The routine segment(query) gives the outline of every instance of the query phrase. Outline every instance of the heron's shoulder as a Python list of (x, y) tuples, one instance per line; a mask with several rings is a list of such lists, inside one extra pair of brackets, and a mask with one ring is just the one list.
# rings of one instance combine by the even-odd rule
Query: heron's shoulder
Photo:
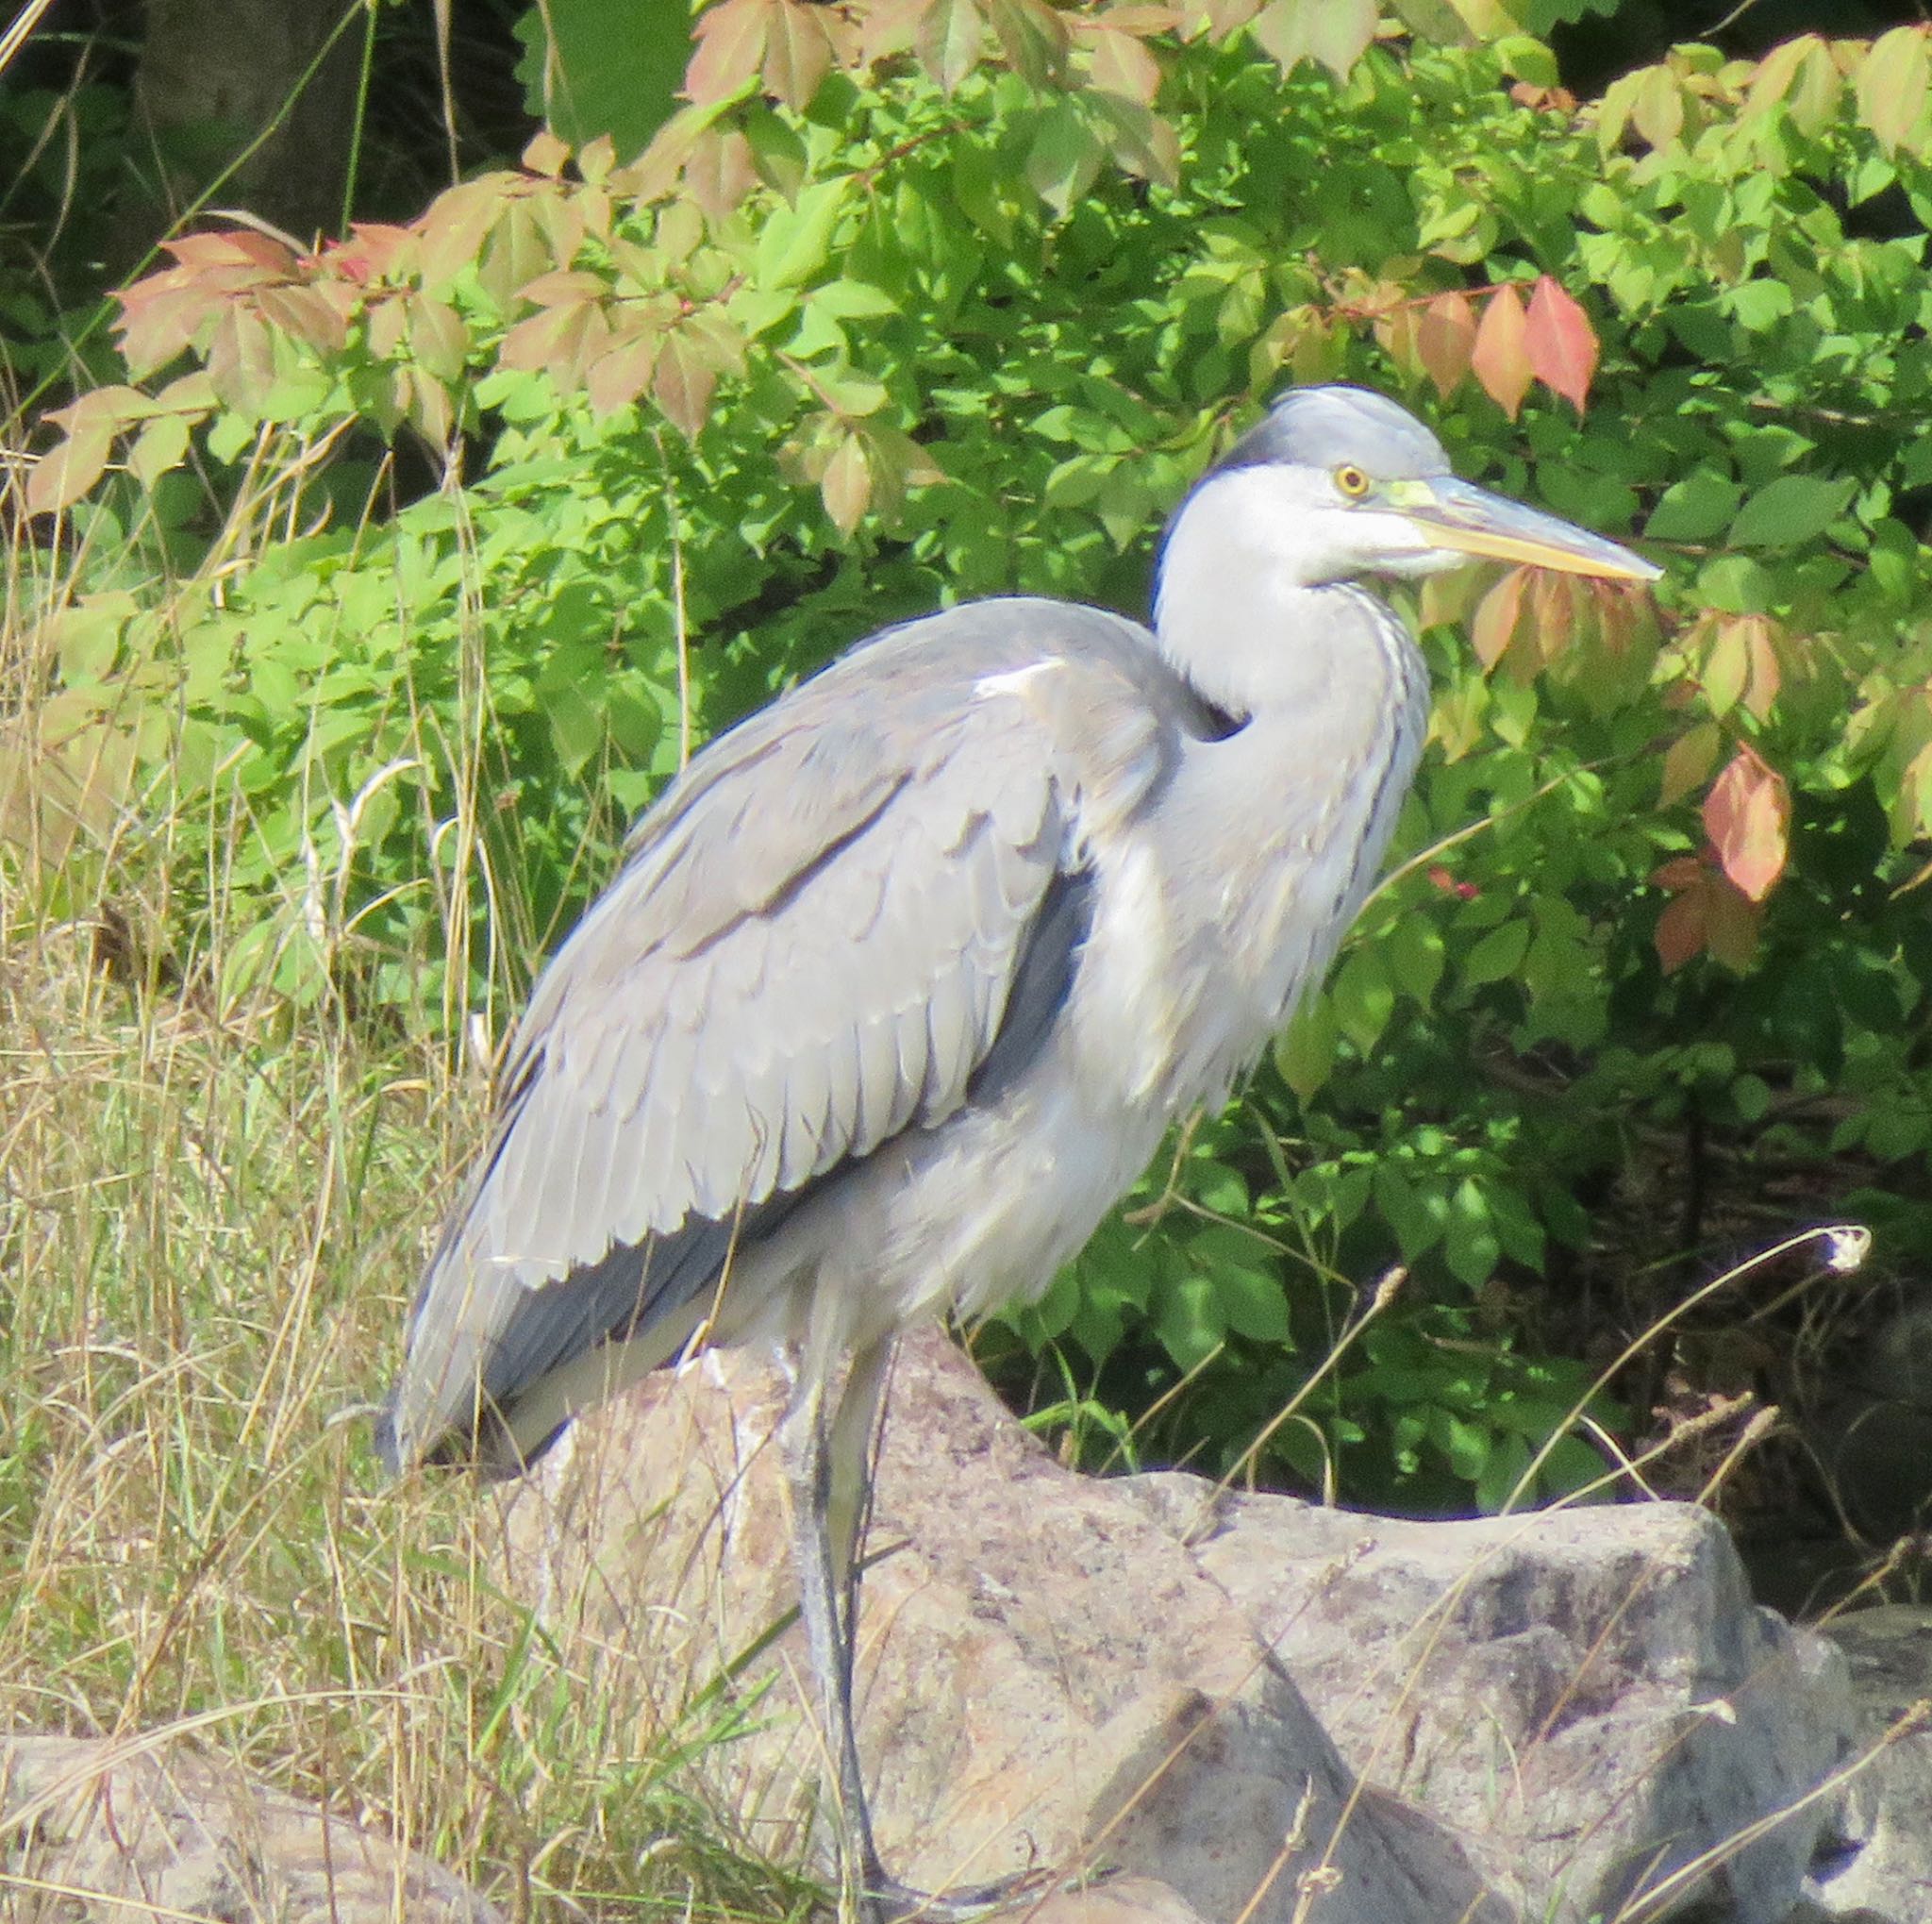
[(1065, 748), (1090, 738), (1098, 745), (1111, 729), (1137, 729), (1166, 738), (1218, 734), (1223, 723), (1166, 661), (1150, 630), (1137, 621), (1108, 610), (1041, 597), (1005, 597), (969, 602), (883, 632), (855, 649), (826, 678), (825, 697), (839, 699), (861, 688), (891, 700), (902, 689), (923, 726), (967, 725), (992, 704), (996, 711), (1033, 713)]

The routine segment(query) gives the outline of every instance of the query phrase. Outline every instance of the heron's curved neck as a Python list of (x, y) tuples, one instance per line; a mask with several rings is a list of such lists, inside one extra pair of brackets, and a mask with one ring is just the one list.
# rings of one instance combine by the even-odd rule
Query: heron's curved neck
[(1362, 679), (1363, 651), (1381, 659), (1394, 637), (1412, 649), (1396, 615), (1366, 589), (1349, 580), (1310, 586), (1286, 555), (1271, 553), (1241, 523), (1184, 510), (1174, 524), (1163, 550), (1157, 585), (1154, 629), (1161, 656), (1209, 704), (1238, 717), (1334, 702)]
[(1164, 557), (1154, 626), (1161, 656), (1207, 701), (1246, 721), (1233, 736), (1187, 754), (1169, 801), (1174, 891), (1197, 904), (1198, 925), (1217, 930), (1216, 994), (1202, 998), (1221, 1012), (1190, 1028), (1176, 1059), (1175, 1087), (1188, 1101), (1218, 1092), (1286, 1018), (1300, 992), (1319, 978), (1377, 872), (1427, 730), (1427, 668), (1400, 617), (1366, 589), (1347, 580), (1315, 586), (1225, 540), (1225, 526), (1210, 514), (1178, 526)]

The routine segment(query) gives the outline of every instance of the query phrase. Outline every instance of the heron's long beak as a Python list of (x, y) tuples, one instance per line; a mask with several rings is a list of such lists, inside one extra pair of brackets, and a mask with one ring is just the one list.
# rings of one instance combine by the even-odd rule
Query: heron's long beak
[(1390, 506), (1402, 513), (1430, 545), (1479, 557), (1493, 558), (1582, 575), (1645, 582), (1659, 578), (1661, 569), (1624, 548), (1575, 526), (1449, 477), (1394, 482), (1386, 492)]

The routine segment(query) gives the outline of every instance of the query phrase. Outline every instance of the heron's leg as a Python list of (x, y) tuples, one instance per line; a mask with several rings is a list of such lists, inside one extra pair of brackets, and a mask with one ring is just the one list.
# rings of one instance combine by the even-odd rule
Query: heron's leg
[(822, 1374), (808, 1365), (798, 1373), (779, 1437), (792, 1508), (792, 1550), (809, 1660), (820, 1697), (825, 1744), (837, 1777), (841, 1872), (866, 1924), (884, 1924), (885, 1911), (874, 1893), (886, 1882), (873, 1837), (852, 1717), (852, 1590), (834, 1558), (831, 1526), (832, 1467)]
[[(840, 1580), (843, 1620), (848, 1630), (846, 1654), (849, 1664), (855, 1660), (865, 1538), (871, 1516), (882, 1392), (897, 1345), (890, 1338), (861, 1351), (850, 1362), (830, 1431), (830, 1533), (835, 1572)], [(854, 1681), (849, 1671), (845, 1683), (849, 1695)]]
[(874, 1842), (857, 1746), (852, 1696), (862, 1558), (859, 1552), (870, 1506), (877, 1414), (894, 1347), (889, 1339), (859, 1352), (849, 1364), (834, 1418), (826, 1423), (824, 1376), (794, 1354), (784, 1358), (793, 1391), (780, 1435), (792, 1504), (793, 1551), (809, 1656), (821, 1698), (826, 1746), (839, 1772), (841, 1873), (863, 1924), (898, 1924), (898, 1920), (924, 1920), (924, 1924), (967, 1924), (1011, 1901), (1025, 1877), (931, 1895), (903, 1882), (885, 1870)]

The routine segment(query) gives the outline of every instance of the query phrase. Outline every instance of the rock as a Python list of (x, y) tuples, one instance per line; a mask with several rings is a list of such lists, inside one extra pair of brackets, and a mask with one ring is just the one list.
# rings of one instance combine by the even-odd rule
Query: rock
[[(895, 1874), (931, 1890), (1036, 1871), (1044, 1882), (1109, 1868), (1168, 1887), (1158, 1905), (1127, 1879), (1050, 1899), (1057, 1915), (1124, 1924), (1127, 1915), (1176, 1921), (1176, 1903), (1217, 1924), (1500, 1924), (1505, 1916), (1455, 1843), (1424, 1816), (1356, 1780), (1243, 1614), (1132, 1493), (1064, 1471), (1000, 1406), (967, 1362), (936, 1332), (902, 1345), (885, 1435), (859, 1636), (859, 1731), (880, 1847)], [(793, 1606), (783, 1484), (768, 1437), (783, 1398), (774, 1373), (745, 1354), (708, 1353), (679, 1376), (662, 1374), (584, 1419), (506, 1503), (507, 1586), (534, 1603), (575, 1664), (632, 1665), (650, 1681), (666, 1716), (758, 1646)], [(752, 1736), (713, 1752), (717, 1793), (774, 1855), (809, 1846), (820, 1763), (795, 1624), (752, 1667), (773, 1685)]]
[(1836, 1815), (1829, 1852), (1822, 1854), (1807, 1888), (1815, 1917), (1841, 1924), (1922, 1924), (1932, 1916), (1932, 1833), (1925, 1817), (1932, 1805), (1932, 1724), (1926, 1720), (1932, 1696), (1932, 1607), (1899, 1605), (1848, 1614), (1834, 1620), (1828, 1634), (1849, 1661), (1854, 1720), (1845, 1795)]
[(1354, 1769), (1416, 1803), (1467, 1842), (1474, 1860), (1527, 1917), (1580, 1920), (1622, 1916), (1640, 1893), (1673, 1892), (1656, 1916), (1695, 1898), (1731, 1924), (1776, 1924), (1790, 1913), (1831, 1813), (1831, 1799), (1809, 1797), (1840, 1762), (1848, 1712), (1842, 1662), (1829, 1645), (1752, 1603), (1728, 1536), (1709, 1514), (1681, 1503), (1583, 1508), (1500, 1519), (1424, 1522), (1359, 1516), (1271, 1496), (1213, 1497), (1197, 1478), (1164, 1475), (1128, 1480), (1147, 1513), (1195, 1548), (1199, 1561), (1272, 1646)]
[(1169, 1885), (1150, 1878), (1121, 1875), (1084, 1888), (1055, 1892), (1032, 1901), (1024, 1912), (1029, 1924), (1203, 1924), (1198, 1913)]
[(261, 1786), (231, 1765), (195, 1754), (177, 1742), (16, 1735), (0, 1739), (0, 1866), (8, 1889), (0, 1915), (28, 1924), (148, 1924), (158, 1917), (275, 1920), (279, 1924), (501, 1924), (500, 1913), (431, 1862), (294, 1797)]

